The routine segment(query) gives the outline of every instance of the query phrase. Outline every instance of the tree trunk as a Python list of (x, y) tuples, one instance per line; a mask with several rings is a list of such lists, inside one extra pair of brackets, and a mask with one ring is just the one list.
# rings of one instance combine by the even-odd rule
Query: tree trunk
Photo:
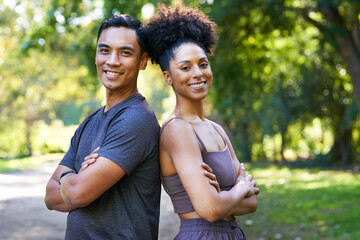
[(283, 164), (283, 166), (286, 162), (286, 160), (284, 154), (285, 147), (286, 143), (285, 144), (286, 139), (285, 138), (286, 130), (282, 131), (281, 132), (281, 141), (282, 139), (280, 152), (281, 156), (281, 164)]
[(353, 151), (354, 151), (352, 143), (352, 129), (351, 125), (346, 124), (346, 105), (340, 105), (337, 110), (333, 115), (332, 122), (332, 126), (334, 138), (334, 143), (328, 155), (331, 157), (331, 162), (335, 164), (344, 166), (344, 165), (352, 163), (354, 161), (353, 156)]
[(241, 126), (242, 129), (241, 134), (241, 150), (242, 160), (239, 161), (241, 162), (245, 162), (243, 161), (251, 162), (250, 144), (250, 141), (248, 131), (248, 126), (246, 123), (242, 123)]
[[(358, 37), (358, 29), (356, 29), (351, 32), (347, 29), (346, 24), (343, 18), (339, 13), (338, 9), (331, 7), (325, 7), (320, 9), (320, 11), (333, 28), (337, 28), (341, 31), (334, 32), (333, 36), (335, 39), (338, 46), (338, 52), (347, 68), (349, 74), (353, 85), (353, 89), (356, 101), (359, 109), (360, 109), (360, 54), (358, 46), (357, 47), (358, 40), (354, 40), (354, 38)], [(309, 17), (308, 16), (310, 9), (304, 7), (302, 14), (305, 20), (313, 25), (318, 28), (321, 32), (325, 33), (325, 26), (314, 20)], [(329, 28), (328, 31), (334, 31)], [(359, 27), (355, 23), (355, 27)]]
[(340, 15), (339, 10), (333, 7), (326, 7), (321, 9), (321, 11), (324, 15), (327, 21), (331, 23), (332, 27), (341, 29), (333, 33), (338, 46), (338, 52), (347, 67), (348, 72), (351, 77), (351, 82), (352, 80), (354, 94), (357, 101), (358, 107), (360, 110), (360, 55), (359, 50), (353, 38), (354, 35), (348, 30), (346, 26), (347, 24), (343, 17)]
[(358, 50), (353, 39), (349, 37), (347, 38), (343, 36), (337, 35), (336, 38), (337, 43), (339, 48), (338, 51), (346, 65), (353, 84), (353, 90), (358, 104), (359, 110), (360, 108), (360, 55)]
[(352, 138), (352, 130), (353, 129), (349, 128), (344, 131), (337, 129), (337, 131), (335, 134), (335, 139), (334, 143), (330, 152), (330, 156), (331, 156), (334, 163), (339, 163), (343, 166), (350, 164), (354, 161), (353, 156), (352, 151), (353, 153), (353, 147), (351, 142)]
[(31, 121), (27, 119), (26, 122), (26, 137), (28, 153), (29, 156), (32, 156), (32, 151), (31, 134), (31, 128), (32, 130), (33, 121)]

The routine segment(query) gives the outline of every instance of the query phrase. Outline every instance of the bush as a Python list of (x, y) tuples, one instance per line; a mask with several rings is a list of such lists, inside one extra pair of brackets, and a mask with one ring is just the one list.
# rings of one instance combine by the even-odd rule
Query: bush
[(77, 127), (77, 125), (64, 126), (63, 121), (59, 120), (55, 120), (49, 125), (42, 121), (37, 122), (36, 126), (34, 126), (33, 136), (32, 141), (33, 139), (33, 152), (36, 154), (59, 153), (63, 153), (67, 151), (70, 145), (70, 141)]

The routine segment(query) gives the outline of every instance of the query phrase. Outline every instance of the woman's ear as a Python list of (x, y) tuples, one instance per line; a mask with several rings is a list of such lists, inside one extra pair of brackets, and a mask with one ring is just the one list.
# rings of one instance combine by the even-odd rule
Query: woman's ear
[(170, 73), (168, 71), (164, 71), (163, 74), (165, 81), (167, 84), (168, 85), (172, 85), (172, 79)]

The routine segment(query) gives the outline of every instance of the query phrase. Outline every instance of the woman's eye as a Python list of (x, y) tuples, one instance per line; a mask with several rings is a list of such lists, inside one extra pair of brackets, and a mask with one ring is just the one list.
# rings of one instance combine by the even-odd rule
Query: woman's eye
[(200, 65), (202, 68), (206, 68), (209, 64), (207, 63), (203, 63)]
[(191, 68), (187, 66), (183, 66), (181, 69), (181, 70), (186, 71), (187, 71)]

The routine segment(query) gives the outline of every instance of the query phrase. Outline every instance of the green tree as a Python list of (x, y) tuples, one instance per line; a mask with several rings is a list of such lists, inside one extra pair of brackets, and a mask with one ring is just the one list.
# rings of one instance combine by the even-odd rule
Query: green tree
[[(281, 134), (280, 154), (284, 161), (284, 149), (288, 147), (293, 137), (288, 134), (289, 126), (299, 121), (305, 126), (316, 117), (323, 119), (331, 119), (331, 125), (335, 140), (330, 156), (336, 161), (349, 162), (354, 161), (352, 141), (352, 131), (358, 114), (353, 93), (357, 96), (358, 80), (353, 72), (357, 71), (345, 57), (350, 54), (354, 59), (359, 53), (358, 49), (354, 50), (353, 45), (341, 44), (346, 40), (356, 42), (356, 32), (360, 28), (354, 23), (358, 22), (359, 10), (357, 1), (306, 1), (308, 2), (272, 0), (264, 2), (260, 1), (215, 1), (212, 5), (208, 5), (211, 17), (218, 23), (220, 35), (218, 48), (212, 64), (216, 79), (213, 89), (212, 101), (221, 116), (234, 132), (235, 141), (240, 147), (242, 160), (250, 160), (255, 142), (262, 142), (264, 135)], [(335, 11), (344, 18), (344, 25), (339, 25), (327, 11)], [(346, 11), (356, 12), (347, 16)], [(347, 127), (342, 123), (347, 120)], [(352, 21), (351, 28), (347, 25)], [(316, 23), (322, 24), (321, 29)]]
[[(60, 119), (66, 124), (77, 124), (82, 119), (98, 107), (102, 98), (102, 93), (94, 64), (97, 32), (102, 21), (113, 14), (124, 13), (143, 19), (141, 8), (149, 1), (140, 0), (131, 2), (121, 1), (67, 1), (59, 0), (43, 1), (7, 1), (0, 5), (0, 93), (4, 93), (0, 98), (0, 110), (1, 114), (0, 133), (8, 132), (9, 122), (24, 122), (20, 125), (24, 127), (24, 141), (27, 148), (21, 147), (11, 153), (16, 155), (32, 154), (32, 129), (35, 123), (39, 121), (48, 123), (56, 119)], [(160, 91), (160, 96), (167, 95), (160, 86), (149, 92), (150, 96), (155, 96)], [(149, 101), (158, 106), (157, 110), (162, 111), (159, 97)], [(0, 152), (10, 152), (8, 148), (0, 145)]]
[[(51, 23), (47, 26), (46, 17), (46, 11), (51, 6), (45, 3), (28, 1), (7, 3), (9, 5), (2, 5), (0, 9), (1, 13), (0, 23), (1, 39), (0, 46), (2, 53), (0, 65), (1, 77), (0, 93), (4, 93), (1, 98), (0, 107), (1, 114), (7, 116), (2, 119), (2, 130), (7, 131), (6, 126), (10, 119), (24, 122), (27, 154), (32, 156), (32, 128), (35, 122), (42, 119), (48, 122), (56, 118), (60, 118), (58, 109), (61, 102), (74, 101), (79, 107), (95, 95), (94, 79), (80, 58), (69, 49), (75, 50), (74, 45), (75, 34), (65, 35), (64, 30), (65, 21), (60, 15), (62, 10), (55, 11), (52, 16), (57, 16), (56, 24)], [(19, 150), (17, 154), (26, 154)]]

